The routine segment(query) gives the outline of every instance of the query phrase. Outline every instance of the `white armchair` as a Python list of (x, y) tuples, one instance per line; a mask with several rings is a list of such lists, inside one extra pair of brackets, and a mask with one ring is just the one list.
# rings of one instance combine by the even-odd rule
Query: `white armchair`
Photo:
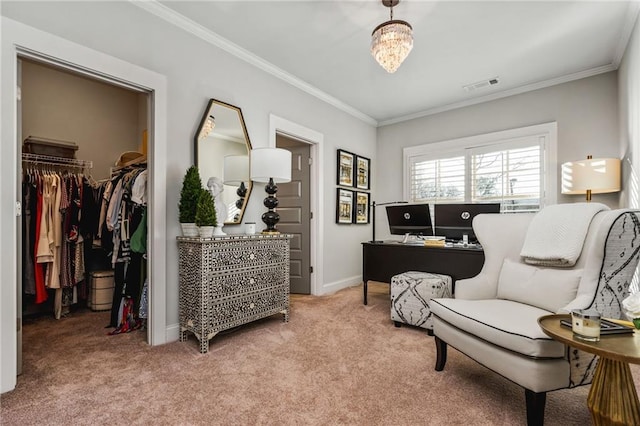
[(622, 318), (621, 302), (628, 294), (630, 284), (638, 263), (640, 247), (640, 213), (627, 210), (607, 210), (596, 214), (591, 221), (581, 254), (574, 266), (569, 268), (548, 268), (529, 265), (521, 262), (520, 254), (533, 214), (478, 215), (473, 222), (474, 231), (485, 252), (485, 263), (481, 272), (476, 277), (456, 282), (454, 299), (439, 298), (431, 301), (433, 316), (433, 329), (437, 351), (436, 370), (443, 371), (446, 361), (448, 344), (483, 365), (525, 388), (528, 425), (543, 425), (546, 392), (591, 383), (597, 360), (593, 355), (571, 348), (551, 339), (540, 328), (536, 320), (541, 316), (556, 313), (568, 313), (573, 308), (595, 308), (604, 318)]

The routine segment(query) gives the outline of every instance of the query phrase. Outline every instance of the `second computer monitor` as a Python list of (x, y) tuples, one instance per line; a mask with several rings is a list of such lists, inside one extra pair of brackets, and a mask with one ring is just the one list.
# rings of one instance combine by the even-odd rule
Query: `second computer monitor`
[(477, 241), (473, 232), (472, 223), (474, 216), (483, 213), (500, 213), (500, 203), (483, 203), (481, 204), (469, 203), (463, 204), (435, 204), (434, 210), (435, 222), (435, 235), (440, 236), (444, 236), (448, 240), (453, 240), (458, 241), (463, 240), (463, 236), (467, 234), (469, 242)]

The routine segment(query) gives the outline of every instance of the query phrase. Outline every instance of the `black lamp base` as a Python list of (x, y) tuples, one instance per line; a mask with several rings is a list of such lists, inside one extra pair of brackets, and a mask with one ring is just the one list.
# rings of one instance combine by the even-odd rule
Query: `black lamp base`
[(281, 233), (276, 229), (276, 224), (279, 222), (280, 218), (279, 214), (274, 210), (278, 205), (278, 201), (275, 195), (277, 192), (277, 185), (274, 183), (272, 178), (270, 178), (269, 183), (265, 187), (265, 192), (269, 195), (264, 200), (264, 206), (270, 209), (262, 215), (262, 220), (268, 227), (261, 232), (264, 234), (277, 234)]
[(240, 199), (236, 200), (235, 205), (238, 209), (242, 209), (244, 205), (247, 188), (245, 187), (244, 182), (241, 182), (241, 183), (236, 192), (239, 198)]

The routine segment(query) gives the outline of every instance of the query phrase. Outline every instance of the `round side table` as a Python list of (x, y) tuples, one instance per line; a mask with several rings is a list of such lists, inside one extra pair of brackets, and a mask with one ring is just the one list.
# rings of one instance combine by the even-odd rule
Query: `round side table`
[(640, 364), (640, 332), (637, 330), (632, 334), (602, 335), (599, 342), (589, 342), (573, 338), (573, 330), (560, 324), (560, 320), (565, 319), (571, 321), (570, 315), (547, 315), (539, 318), (538, 322), (543, 331), (553, 339), (570, 346), (600, 356), (597, 364), (590, 390), (587, 403), (595, 425), (640, 425), (640, 404), (628, 363)]

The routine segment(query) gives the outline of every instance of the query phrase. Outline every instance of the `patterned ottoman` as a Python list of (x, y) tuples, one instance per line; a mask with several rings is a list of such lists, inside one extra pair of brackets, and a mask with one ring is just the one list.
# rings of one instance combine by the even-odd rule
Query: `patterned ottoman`
[(452, 280), (450, 276), (424, 272), (411, 271), (393, 276), (391, 282), (391, 318), (397, 327), (400, 327), (401, 323), (417, 326), (427, 329), (430, 333), (433, 327), (432, 324), (431, 311), (428, 303), (431, 298), (437, 298), (452, 297)]

